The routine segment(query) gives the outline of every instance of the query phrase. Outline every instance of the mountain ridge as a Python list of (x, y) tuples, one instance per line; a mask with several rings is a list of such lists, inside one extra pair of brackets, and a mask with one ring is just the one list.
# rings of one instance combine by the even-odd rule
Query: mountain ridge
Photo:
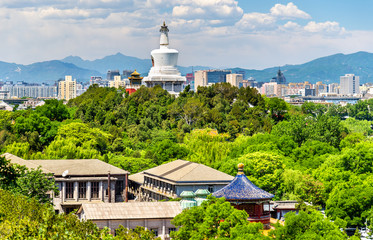
[[(107, 70), (137, 70), (141, 75), (146, 76), (151, 67), (151, 63), (150, 59), (142, 59), (125, 55), (118, 52), (118, 53), (106, 56), (100, 59), (90, 60), (85, 60), (78, 56), (68, 56), (60, 60), (55, 60), (33, 63), (28, 65), (24, 65), (15, 63), (9, 63), (0, 61), (0, 79), (3, 81), (22, 81), (34, 83), (40, 83), (45, 82), (51, 84), (67, 75), (71, 75), (79, 81), (89, 81), (91, 76), (101, 76), (105, 79)], [(352, 73), (360, 77), (360, 83), (373, 82), (373, 53), (361, 51), (356, 53), (346, 54), (339, 53), (318, 58), (302, 64), (297, 64), (280, 66), (288, 82), (300, 82), (307, 81), (314, 83), (321, 81), (325, 83), (339, 82), (339, 77), (349, 73)], [(260, 70), (240, 68), (229, 68), (232, 72), (245, 71), (245, 78), (252, 77), (261, 82), (267, 82), (276, 75), (279, 67), (272, 67)], [(209, 69), (214, 69), (213, 67), (203, 66), (178, 66), (180, 72), (184, 75), (196, 70)]]

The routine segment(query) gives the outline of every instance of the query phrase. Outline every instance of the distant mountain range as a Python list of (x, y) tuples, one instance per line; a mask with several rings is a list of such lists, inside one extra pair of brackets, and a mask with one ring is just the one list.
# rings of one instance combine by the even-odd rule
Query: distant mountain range
[[(146, 77), (151, 65), (150, 59), (141, 59), (117, 53), (117, 54), (104, 57), (104, 58), (91, 61), (75, 56), (70, 56), (60, 60), (47, 61), (24, 65), (14, 63), (0, 62), (0, 79), (3, 81), (21, 81), (37, 83), (47, 83), (51, 84), (55, 81), (62, 78), (66, 75), (71, 75), (79, 81), (88, 81), (91, 76), (102, 76), (104, 79), (108, 70), (136, 70)], [(326, 83), (339, 82), (339, 77), (348, 73), (352, 73), (360, 77), (360, 83), (373, 82), (373, 53), (363, 52), (358, 52), (351, 54), (337, 54), (316, 59), (306, 63), (298, 65), (286, 65), (280, 67), (284, 74), (288, 82), (299, 82), (308, 81), (312, 83), (319, 81)], [(239, 68), (229, 68), (233, 72), (244, 71), (246, 78), (253, 77), (258, 81), (267, 82), (276, 75), (279, 67), (274, 67), (261, 70), (255, 70)], [(179, 66), (180, 72), (184, 75), (194, 70), (209, 69), (213, 69), (212, 67), (200, 66), (193, 66), (187, 67)]]

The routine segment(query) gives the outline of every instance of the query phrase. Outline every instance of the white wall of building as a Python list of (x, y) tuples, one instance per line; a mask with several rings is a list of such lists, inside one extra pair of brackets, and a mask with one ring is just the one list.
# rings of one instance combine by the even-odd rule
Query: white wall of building
[(360, 93), (359, 88), (359, 76), (355, 76), (354, 74), (345, 74), (345, 76), (341, 76), (340, 79), (340, 94), (343, 95), (349, 95), (358, 94)]

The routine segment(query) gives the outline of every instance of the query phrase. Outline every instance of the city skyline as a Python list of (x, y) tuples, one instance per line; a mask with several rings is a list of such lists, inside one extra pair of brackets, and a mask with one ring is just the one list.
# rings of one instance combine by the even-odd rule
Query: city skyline
[(4, 37), (0, 49), (0, 61), (28, 64), (47, 60), (60, 59), (70, 55), (80, 56), (84, 59), (93, 60), (118, 52), (144, 59), (150, 58), (150, 51), (158, 47), (159, 41), (159, 26), (164, 20), (169, 27), (170, 46), (180, 51), (179, 64), (184, 66), (193, 65), (200, 65), (220, 67), (239, 67), (251, 69), (261, 69), (289, 64), (300, 64), (321, 57), (337, 53), (347, 54), (359, 51), (373, 52), (370, 40), (373, 35), (373, 27), (369, 24), (371, 17), (369, 11), (373, 7), (373, 3), (367, 0), (349, 1), (280, 1), (186, 0), (173, 1), (169, 0), (103, 0), (99, 1), (87, 0), (74, 1), (70, 0), (51, 1), (47, 0), (32, 1), (20, 0), (5, 0), (0, 3), (0, 34)]

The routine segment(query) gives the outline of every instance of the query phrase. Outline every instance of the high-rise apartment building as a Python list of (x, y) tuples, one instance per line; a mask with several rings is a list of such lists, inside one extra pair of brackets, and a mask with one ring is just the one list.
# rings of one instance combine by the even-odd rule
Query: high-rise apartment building
[(354, 74), (345, 74), (345, 76), (341, 76), (340, 79), (340, 94), (343, 95), (349, 95), (358, 94), (360, 93), (359, 88), (359, 76), (355, 76)]
[(340, 89), (340, 87), (338, 83), (332, 83), (328, 85), (328, 93), (334, 93), (338, 94)]
[(108, 70), (107, 75), (107, 80), (114, 80), (114, 76), (120, 76), (120, 74), (119, 70)]
[(120, 75), (118, 76), (114, 76), (114, 80), (113, 81), (109, 81), (109, 87), (116, 87), (114, 88), (125, 87), (126, 85), (126, 83), (124, 79), (122, 80), (121, 76)]
[[(20, 98), (24, 97), (39, 98), (55, 98), (57, 95), (57, 87), (55, 86), (51, 86), (44, 84), (40, 85), (30, 84), (22, 82), (18, 82), (20, 83), (14, 84), (8, 83), (4, 85), (3, 85), (2, 89), (4, 92), (8, 92), (8, 94), (7, 94), (9, 98)], [(0, 99), (4, 99), (1, 95)]]
[(241, 84), (243, 80), (243, 76), (242, 74), (238, 74), (234, 73), (235, 74), (227, 74), (226, 77), (226, 82), (231, 84), (233, 86), (240, 87), (240, 82)]
[(226, 82), (226, 75), (231, 73), (231, 71), (229, 70), (200, 70), (195, 72), (194, 77), (195, 79), (194, 90), (197, 91), (198, 86), (206, 86), (222, 82)]
[(316, 92), (316, 96), (320, 96), (323, 93), (327, 93), (327, 85), (322, 83), (321, 81), (320, 81), (316, 83), (315, 86)]
[(77, 92), (76, 84), (76, 80), (72, 80), (72, 76), (65, 76), (65, 80), (63, 81), (59, 81), (58, 88), (58, 98), (60, 99), (69, 100), (76, 97), (76, 90)]

